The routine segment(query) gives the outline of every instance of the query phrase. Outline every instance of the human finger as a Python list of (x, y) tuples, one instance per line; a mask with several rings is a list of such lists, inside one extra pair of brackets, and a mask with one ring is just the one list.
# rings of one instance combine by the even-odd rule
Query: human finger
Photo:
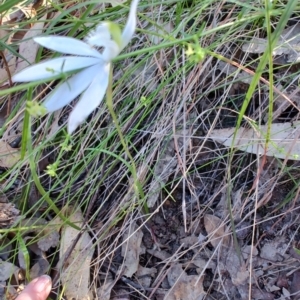
[(43, 275), (31, 281), (16, 299), (17, 300), (46, 300), (51, 290), (52, 286), (52, 282), (51, 278), (47, 275)]

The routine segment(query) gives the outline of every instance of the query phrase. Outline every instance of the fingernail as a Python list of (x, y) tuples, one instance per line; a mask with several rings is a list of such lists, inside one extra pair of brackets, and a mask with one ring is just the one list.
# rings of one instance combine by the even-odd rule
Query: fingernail
[(35, 279), (34, 286), (35, 287), (33, 287), (36, 292), (39, 293), (46, 290), (50, 290), (51, 289), (51, 285), (52, 279), (47, 275), (43, 275), (40, 277)]

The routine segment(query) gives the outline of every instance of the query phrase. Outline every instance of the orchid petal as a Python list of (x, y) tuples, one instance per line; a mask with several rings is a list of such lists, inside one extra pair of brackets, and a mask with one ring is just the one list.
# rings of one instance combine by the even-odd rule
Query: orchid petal
[(125, 48), (123, 47), (126, 47), (132, 38), (135, 31), (136, 25), (136, 21), (137, 7), (139, 0), (133, 0), (131, 4), (129, 15), (127, 22), (124, 29), (122, 33), (122, 45), (121, 50)]
[(85, 56), (89, 56), (101, 58), (101, 54), (90, 46), (82, 41), (78, 40), (74, 38), (68, 37), (49, 35), (51, 36), (43, 37), (36, 37), (35, 36), (34, 41), (44, 47), (61, 53), (74, 55)]
[(103, 61), (98, 58), (88, 57), (61, 57), (59, 58), (51, 59), (37, 64), (29, 67), (21, 71), (12, 77), (12, 82), (28, 82), (38, 80), (47, 79), (60, 74), (67, 72), (84, 68), (97, 64)]
[(74, 108), (69, 117), (68, 130), (69, 134), (72, 134), (75, 130), (89, 115), (93, 110), (97, 108), (103, 99), (106, 92), (109, 80), (109, 76), (110, 64), (104, 64), (98, 70), (97, 74), (94, 78), (91, 84), (83, 94), (81, 98)]
[(97, 74), (99, 69), (99, 65), (94, 65), (81, 71), (70, 78), (62, 84), (55, 88), (53, 92), (47, 98), (43, 104), (45, 108), (46, 108), (48, 112), (52, 112), (62, 108), (67, 105), (86, 89), (87, 89)]

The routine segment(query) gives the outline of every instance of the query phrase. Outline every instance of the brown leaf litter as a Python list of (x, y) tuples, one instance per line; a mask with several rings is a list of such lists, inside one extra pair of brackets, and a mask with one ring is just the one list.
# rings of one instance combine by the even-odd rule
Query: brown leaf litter
[[(122, 165), (112, 165), (103, 152), (92, 162), (86, 163), (85, 157), (90, 145), (94, 149), (111, 120), (103, 113), (99, 128), (95, 126), (76, 157), (76, 161), (83, 162), (84, 176), (66, 191), (62, 188), (74, 179), (72, 173), (65, 182), (65, 171), (52, 181), (42, 182), (47, 194), (60, 203), (76, 202), (64, 210), (69, 220), (83, 228), (80, 232), (52, 217), (45, 202), (38, 206), (41, 196), (38, 192), (28, 206), (38, 208), (22, 218), (12, 202), (0, 204), (0, 229), (20, 230), (19, 236), (26, 247), (20, 243), (15, 249), (10, 245), (15, 242), (14, 234), (0, 235), (0, 296), (17, 294), (11, 287), (25, 281), (24, 274), (35, 277), (45, 273), (54, 274), (58, 287), (64, 289), (64, 298), (116, 300), (133, 299), (221, 299), (299, 299), (299, 293), (299, 206), (299, 164), (291, 160), (284, 162), (275, 156), (267, 158), (239, 151), (232, 152), (209, 138), (209, 133), (233, 128), (257, 64), (251, 57), (250, 49), (241, 44), (239, 32), (239, 43), (219, 45), (216, 51), (225, 57), (227, 64), (211, 57), (195, 66), (181, 78), (177, 66), (172, 66), (171, 73), (178, 72), (178, 90), (169, 92), (166, 88), (155, 96), (163, 99), (144, 123), (150, 123), (145, 127), (134, 120), (126, 120), (125, 133), (136, 127), (136, 136), (132, 137), (136, 157), (139, 178), (148, 196), (146, 200), (151, 211), (147, 216), (139, 209), (142, 205), (132, 192), (132, 179)], [(288, 118), (282, 115), (288, 110), (299, 108), (299, 93), (292, 69), (284, 65), (275, 75), (276, 83), (273, 121), (282, 124), (297, 121), (297, 113)], [(168, 56), (163, 53), (142, 63), (135, 75), (139, 87), (147, 84), (143, 93), (149, 96), (168, 75), (168, 61), (160, 62)], [(269, 119), (266, 102), (269, 88), (264, 73), (247, 111), (247, 118), (256, 122)], [(43, 31), (44, 19), (40, 17), (40, 21), (31, 27), (26, 36), (19, 39), (19, 53), (30, 63), (34, 62), (37, 49), (29, 38)], [(295, 44), (284, 41), (298, 39), (288, 26), (274, 53), (274, 60), (279, 64), (278, 55), (287, 63), (296, 57), (291, 52)], [(5, 171), (17, 165), (20, 156), (19, 149), (11, 147), (6, 132), (2, 151), (5, 158), (0, 165)], [(164, 30), (148, 24), (144, 27), (152, 32), (147, 38), (147, 43), (154, 44), (164, 41), (161, 36), (151, 37), (155, 32), (172, 35), (173, 25), (159, 17), (158, 25)], [(60, 128), (58, 112), (48, 134), (54, 142), (60, 142), (58, 132)], [(11, 73), (15, 72), (15, 58), (5, 53)], [(66, 155), (61, 163), (63, 169), (71, 169), (70, 156)], [(211, 38), (202, 37), (200, 42), (202, 46), (211, 45)], [(32, 179), (24, 170), (24, 181), (29, 185), (33, 185)], [(94, 194), (90, 211), (86, 209), (90, 193)], [(45, 151), (47, 164), (51, 161), (52, 150)], [(116, 90), (116, 103), (122, 103), (117, 85)], [(117, 150), (113, 140), (110, 150), (114, 154)], [(178, 57), (179, 50), (175, 47), (170, 50)], [(0, 81), (7, 81), (8, 75), (2, 76), (0, 71)], [(25, 258), (28, 252), (31, 260), (29, 266)], [(223, 21), (215, 14), (216, 25)], [(148, 107), (146, 101), (135, 105)], [(113, 171), (105, 177), (107, 168)], [(18, 257), (14, 262), (10, 261), (17, 253)], [(8, 31), (0, 33), (6, 38)], [(222, 4), (218, 4), (222, 16)], [(78, 18), (77, 11), (71, 13)], [(133, 94), (137, 99), (142, 95)], [(278, 128), (283, 125), (271, 125)]]

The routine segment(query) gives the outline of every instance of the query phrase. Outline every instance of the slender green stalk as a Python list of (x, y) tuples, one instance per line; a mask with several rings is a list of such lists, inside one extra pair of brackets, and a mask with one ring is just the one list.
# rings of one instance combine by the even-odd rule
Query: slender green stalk
[(31, 122), (30, 121), (30, 115), (28, 111), (26, 110), (24, 115), (28, 115), (24, 118), (27, 119), (27, 117), (29, 121), (27, 125), (29, 127), (27, 131), (27, 145), (29, 165), (30, 167), (32, 177), (35, 184), (38, 190), (44, 199), (45, 199), (49, 206), (49, 209), (53, 210), (56, 214), (58, 216), (67, 224), (73, 228), (78, 230), (82, 230), (77, 226), (71, 222), (62, 214), (60, 210), (55, 204), (48, 194), (44, 189), (40, 182), (38, 175), (36, 171), (36, 163), (35, 163), (32, 145), (31, 133), (30, 126)]
[(24, 0), (7, 0), (4, 4), (0, 5), (0, 13), (2, 13), (10, 9), (17, 4), (23, 1)]
[[(89, 15), (92, 11), (95, 6), (95, 2), (94, 4), (90, 4), (86, 10), (85, 10), (80, 19), (84, 20), (85, 18), (89, 16)], [(68, 36), (72, 36), (71, 37), (75, 34), (78, 29), (82, 24), (83, 23), (79, 21), (75, 23), (75, 24), (70, 31), (68, 35)]]
[(31, 225), (29, 226), (22, 226), (17, 228), (17, 231), (14, 227), (5, 229), (0, 229), (0, 234), (7, 234), (12, 233), (18, 231), (16, 232), (22, 232), (22, 234), (23, 234), (28, 231), (33, 230), (38, 230), (42, 231), (45, 227), (45, 225)]
[[(120, 140), (125, 152), (130, 160), (131, 164), (131, 166), (130, 170), (133, 177), (134, 183), (134, 189), (137, 199), (145, 200), (145, 196), (141, 185), (137, 175), (137, 172), (134, 160), (129, 150), (126, 140), (125, 140), (118, 122), (118, 119), (115, 113), (113, 108), (112, 87), (112, 79), (113, 75), (112, 70), (113, 69), (111, 66), (110, 71), (109, 78), (109, 82), (106, 95), (106, 101), (108, 109), (112, 117), (115, 126), (119, 136)], [(145, 213), (148, 213), (148, 208), (145, 202), (144, 207)]]
[[(262, 56), (253, 78), (246, 95), (241, 109), (238, 118), (237, 122), (236, 129), (238, 129), (240, 126), (245, 113), (252, 98), (252, 96), (258, 83), (259, 79), (264, 71), (267, 63), (269, 62), (270, 56), (267, 50)], [(293, 0), (289, 0), (283, 13), (274, 32), (269, 40), (271, 43), (269, 47), (273, 49), (276, 45), (282, 31), (286, 25), (288, 20), (290, 16), (294, 11), (295, 7), (298, 2)], [(232, 148), (236, 137), (237, 130), (236, 131), (233, 139)], [(271, 14), (268, 14), (268, 17), (271, 17)]]
[(273, 62), (272, 53), (275, 45), (272, 42), (271, 24), (270, 17), (270, 12), (272, 7), (272, 3), (270, 3), (270, 0), (265, 0), (266, 12), (266, 22), (268, 45), (267, 51), (268, 55), (268, 59), (269, 81), (269, 97), (268, 114), (268, 118), (266, 140), (265, 151), (267, 151), (268, 145), (270, 141), (271, 127), (273, 115), (274, 95), (274, 89), (273, 66)]
[[(30, 133), (28, 131), (30, 128), (30, 114), (25, 112), (24, 116), (23, 127), (21, 145), (21, 160), (23, 160), (26, 154), (26, 152), (28, 140), (27, 140)], [(28, 88), (27, 99), (31, 99), (32, 93), (32, 87)]]
[[(241, 109), (239, 113), (237, 122), (234, 133), (230, 150), (231, 154), (232, 154), (229, 159), (229, 167), (227, 171), (227, 180), (228, 184), (227, 193), (227, 201), (229, 209), (234, 240), (236, 250), (238, 251), (241, 260), (241, 253), (236, 234), (234, 221), (232, 213), (231, 196), (231, 172), (230, 167), (233, 161), (234, 146), (238, 130), (241, 124), (243, 118), (251, 100), (256, 87), (263, 72), (267, 64), (271, 58), (269, 51), (275, 47), (281, 33), (288, 21), (290, 16), (293, 12), (298, 2), (293, 0), (289, 0), (283, 13), (274, 32), (269, 39), (269, 50), (264, 53), (261, 58), (258, 66), (247, 92)], [(265, 14), (265, 19), (270, 18), (272, 13), (270, 12)], [(272, 109), (269, 104), (269, 113)], [(270, 119), (270, 113), (269, 116)]]
[(18, 233), (18, 245), (20, 250), (23, 255), (24, 260), (25, 264), (26, 271), (25, 273), (28, 281), (30, 281), (29, 275), (30, 273), (30, 257), (29, 252), (26, 245), (24, 240), (19, 231)]

